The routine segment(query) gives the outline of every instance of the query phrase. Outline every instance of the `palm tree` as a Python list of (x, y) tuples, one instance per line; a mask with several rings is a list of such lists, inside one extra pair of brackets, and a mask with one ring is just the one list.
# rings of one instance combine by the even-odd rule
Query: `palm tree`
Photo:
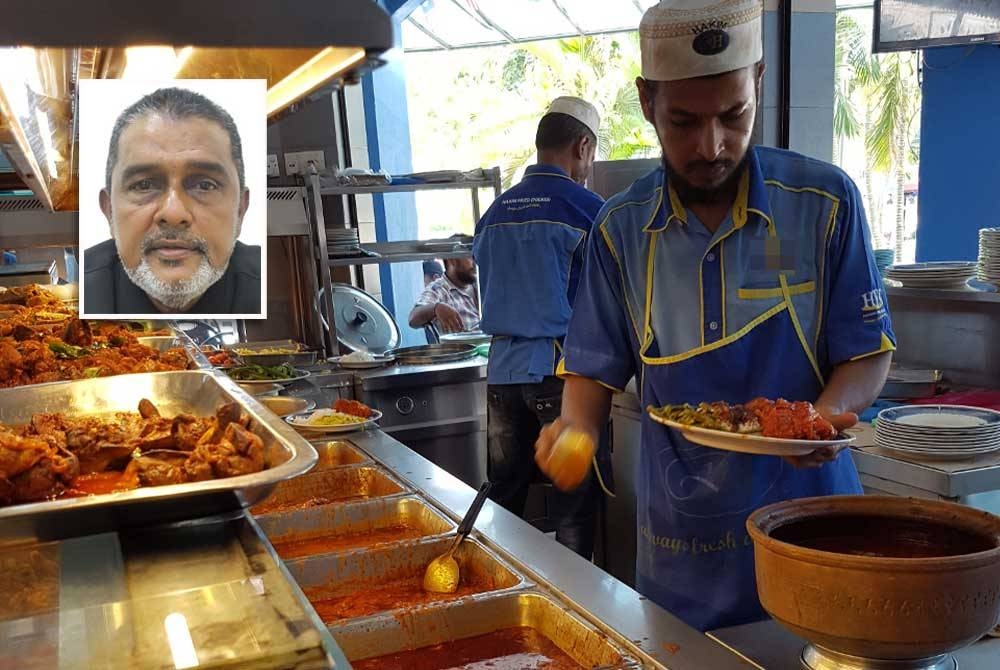
[(878, 79), (876, 104), (877, 114), (875, 122), (866, 138), (866, 153), (870, 155), (874, 169), (883, 172), (892, 172), (894, 179), (895, 235), (895, 253), (897, 262), (901, 259), (905, 234), (905, 212), (904, 191), (908, 165), (914, 145), (912, 139), (914, 132), (913, 123), (918, 118), (919, 106), (919, 87), (915, 86), (916, 78), (916, 53), (892, 53), (881, 56), (881, 73)]
[[(854, 17), (845, 12), (838, 12), (837, 17), (835, 47), (834, 132), (833, 162), (840, 165), (842, 160), (845, 140), (852, 140), (859, 137), (867, 138), (871, 125), (872, 111), (869, 92), (876, 86), (880, 73), (880, 63), (870, 52), (865, 33)], [(863, 173), (865, 209), (868, 214), (869, 229), (873, 239), (881, 239), (881, 207), (876, 207), (871, 176), (872, 167), (867, 154)], [(862, 117), (859, 121), (855, 99), (860, 96), (863, 101)]]
[[(920, 106), (920, 92), (916, 77), (916, 58), (914, 54), (898, 53), (879, 55), (871, 54), (866, 33), (848, 12), (838, 12), (835, 45), (834, 151), (835, 161), (842, 161), (844, 141), (863, 137), (865, 146), (865, 163), (863, 172), (864, 194), (873, 239), (882, 240), (883, 206), (876, 201), (872, 180), (873, 173), (891, 174), (894, 182), (895, 234), (895, 256), (900, 259), (905, 231), (905, 215), (904, 190), (908, 167), (919, 160), (919, 146), (914, 125)], [(860, 120), (857, 106), (859, 102), (861, 107)]]

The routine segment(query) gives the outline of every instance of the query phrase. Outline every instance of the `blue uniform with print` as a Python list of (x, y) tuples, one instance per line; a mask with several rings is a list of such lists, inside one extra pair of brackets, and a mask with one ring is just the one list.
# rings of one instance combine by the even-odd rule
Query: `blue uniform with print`
[[(860, 194), (848, 175), (831, 165), (786, 151), (753, 146), (731, 213), (713, 235), (681, 203), (660, 167), (605, 203), (592, 234), (559, 373), (590, 378), (612, 389), (622, 389), (636, 375), (643, 406), (713, 401), (744, 402), (758, 396), (815, 402), (836, 365), (895, 349), (881, 278), (876, 269)], [(637, 485), (637, 590), (698, 629), (709, 630), (765, 618), (756, 593), (752, 545), (744, 526), (750, 512), (771, 502), (807, 496), (862, 493), (857, 472), (848, 451), (818, 469), (796, 469), (778, 457), (741, 454), (697, 446), (644, 415)]]
[(538, 383), (554, 373), (568, 324), (585, 254), (585, 242), (603, 202), (599, 196), (573, 181), (564, 171), (555, 166), (540, 164), (527, 168), (523, 181), (500, 195), (477, 224), (473, 251), (479, 270), (482, 311), (481, 330), (494, 336), (491, 346), (488, 371), (488, 384), (513, 384)]

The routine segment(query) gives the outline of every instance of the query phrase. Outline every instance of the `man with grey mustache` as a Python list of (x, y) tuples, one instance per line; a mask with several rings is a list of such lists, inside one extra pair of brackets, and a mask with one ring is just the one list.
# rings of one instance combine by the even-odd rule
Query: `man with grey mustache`
[(261, 249), (238, 241), (249, 200), (240, 137), (233, 118), (214, 102), (195, 92), (180, 88), (163, 88), (147, 95), (121, 113), (112, 132), (106, 168), (105, 188), (99, 194), (101, 209), (109, 223), (112, 239), (85, 250), (84, 311), (88, 314), (260, 314)]

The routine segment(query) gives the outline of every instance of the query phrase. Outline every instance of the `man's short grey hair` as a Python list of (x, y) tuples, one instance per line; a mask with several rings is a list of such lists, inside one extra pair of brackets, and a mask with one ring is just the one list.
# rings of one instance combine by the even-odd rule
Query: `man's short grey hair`
[(118, 158), (120, 138), (125, 129), (138, 119), (149, 114), (160, 114), (176, 120), (192, 118), (200, 118), (217, 123), (226, 131), (230, 139), (232, 158), (236, 166), (241, 192), (245, 187), (245, 173), (241, 140), (236, 124), (230, 114), (220, 106), (205, 96), (187, 89), (172, 87), (159, 89), (143, 97), (123, 111), (115, 122), (111, 137), (106, 167), (106, 188), (111, 191), (111, 177)]

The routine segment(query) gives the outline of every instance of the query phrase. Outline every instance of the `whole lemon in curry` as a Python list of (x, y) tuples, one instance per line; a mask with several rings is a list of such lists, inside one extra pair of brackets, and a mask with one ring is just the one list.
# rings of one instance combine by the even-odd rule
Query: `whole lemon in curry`
[(578, 487), (584, 480), (588, 473), (596, 451), (596, 446), (589, 434), (568, 427), (558, 437), (546, 464), (546, 471), (555, 486), (564, 491), (569, 491)]

